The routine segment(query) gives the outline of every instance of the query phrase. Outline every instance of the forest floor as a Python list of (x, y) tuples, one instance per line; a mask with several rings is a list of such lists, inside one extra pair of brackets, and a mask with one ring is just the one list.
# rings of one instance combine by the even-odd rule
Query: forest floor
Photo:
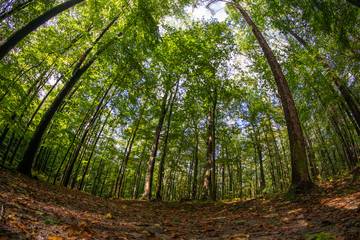
[(285, 201), (278, 197), (271, 197), (263, 199), (229, 202), (208, 202), (204, 203), (194, 202), (153, 202), (134, 200), (105, 199), (67, 188), (52, 185), (6, 170), (0, 168), (0, 240), (20, 239), (57, 240), (94, 239), (214, 239), (325, 239), (360, 239), (360, 183), (351, 183), (351, 179), (339, 180), (319, 185), (319, 189), (311, 195), (302, 196), (296, 201)]

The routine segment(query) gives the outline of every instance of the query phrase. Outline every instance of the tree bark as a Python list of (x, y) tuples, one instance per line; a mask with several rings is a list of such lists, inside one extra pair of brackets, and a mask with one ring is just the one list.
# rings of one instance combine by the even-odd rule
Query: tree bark
[(216, 116), (216, 112), (217, 98), (218, 98), (217, 94), (217, 90), (216, 85), (214, 91), (214, 96), (212, 114), (212, 122), (213, 120), (212, 131), (213, 136), (212, 147), (213, 151), (212, 152), (212, 162), (211, 189), (211, 199), (214, 201), (216, 201), (217, 197), (216, 188), (217, 188), (216, 177), (216, 160), (215, 158), (216, 156), (215, 145), (216, 147), (215, 142), (216, 138), (215, 135), (216, 129), (215, 131)]
[[(117, 185), (118, 189), (122, 188), (121, 187), (125, 172), (127, 165), (131, 152), (134, 141), (136, 137), (137, 132), (140, 125), (141, 119), (142, 121), (142, 116), (146, 106), (146, 103), (145, 103), (143, 108), (140, 112), (140, 114), (137, 120), (136, 126), (133, 133), (128, 147), (127, 146), (126, 155), (120, 172), (119, 179), (116, 185)], [(119, 190), (116, 195), (117, 198), (119, 198)]]
[(197, 189), (197, 184), (198, 166), (198, 155), (199, 139), (199, 135), (198, 131), (197, 124), (194, 119), (193, 123), (194, 121), (195, 130), (194, 128), (195, 134), (195, 138), (196, 140), (195, 145), (194, 162), (194, 167), (193, 172), (194, 170), (193, 180), (192, 195), (192, 199), (194, 200), (196, 199)]
[(208, 136), (207, 145), (206, 164), (206, 168), (203, 186), (202, 193), (201, 192), (200, 200), (207, 200), (209, 192), (209, 185), (211, 180), (210, 176), (211, 170), (211, 161), (213, 148), (212, 150), (213, 145), (212, 142), (213, 141), (212, 134), (213, 133), (212, 128), (212, 112), (211, 108), (209, 108), (208, 113)]
[(158, 145), (158, 143), (165, 116), (167, 111), (166, 103), (167, 99), (167, 92), (163, 97), (161, 111), (161, 113), (156, 130), (154, 136), (151, 152), (149, 160), (147, 172), (145, 180), (144, 191), (141, 197), (141, 199), (145, 199), (149, 200), (151, 197), (152, 184), (153, 178), (153, 174)]
[(32, 20), (28, 23), (24, 25), (19, 29), (17, 30), (9, 37), (0, 44), (0, 60), (1, 60), (5, 57), (7, 53), (13, 49), (18, 43), (28, 35), (39, 27), (50, 19), (62, 12), (84, 1), (85, 0), (69, 0), (65, 2), (56, 6), (39, 16)]
[(237, 1), (233, 0), (232, 3), (241, 13), (250, 27), (258, 41), (267, 59), (275, 79), (284, 113), (289, 139), (291, 156), (292, 176), (291, 185), (287, 195), (290, 198), (294, 198), (297, 193), (309, 193), (314, 185), (310, 178), (307, 162), (304, 137), (294, 101), (288, 85), (284, 75), (278, 62), (267, 43), (255, 24)]
[(172, 99), (169, 107), (169, 111), (165, 133), (164, 141), (163, 145), (162, 154), (159, 167), (158, 178), (157, 187), (155, 196), (155, 200), (161, 201), (160, 200), (162, 199), (161, 192), (162, 184), (163, 180), (165, 160), (167, 148), (167, 142), (170, 130), (171, 118), (173, 106), (176, 99), (176, 97), (178, 90), (180, 78), (179, 79), (177, 82), (177, 83), (173, 98)]

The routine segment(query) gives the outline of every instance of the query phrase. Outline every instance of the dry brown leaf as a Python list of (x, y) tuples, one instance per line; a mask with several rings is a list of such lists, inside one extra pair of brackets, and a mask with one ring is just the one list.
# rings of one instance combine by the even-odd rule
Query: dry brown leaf
[(175, 238), (179, 236), (181, 234), (177, 233), (172, 233), (171, 236), (171, 238)]
[(63, 238), (59, 236), (49, 235), (48, 238), (50, 240), (63, 240)]
[(87, 232), (85, 231), (83, 234), (83, 236), (90, 238), (91, 238), (91, 235)]

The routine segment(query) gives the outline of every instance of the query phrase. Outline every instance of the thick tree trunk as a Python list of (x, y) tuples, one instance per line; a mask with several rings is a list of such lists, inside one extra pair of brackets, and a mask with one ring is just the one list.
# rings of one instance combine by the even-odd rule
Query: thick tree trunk
[(142, 193), (141, 199), (145, 199), (149, 200), (151, 197), (152, 184), (153, 178), (153, 174), (158, 145), (158, 140), (159, 142), (160, 135), (164, 120), (167, 110), (166, 104), (167, 100), (167, 93), (165, 93), (165, 94), (162, 101), (161, 113), (156, 130), (154, 135), (149, 162), (145, 181), (144, 190), (143, 195)]
[(21, 28), (16, 31), (9, 37), (0, 44), (0, 60), (4, 58), (8, 52), (12, 50), (18, 43), (28, 35), (39, 27), (50, 19), (62, 12), (84, 1), (85, 0), (69, 0), (65, 2), (54, 7), (21, 27)]
[(241, 13), (250, 27), (258, 41), (267, 59), (275, 79), (286, 122), (290, 146), (291, 157), (292, 175), (291, 185), (287, 196), (292, 198), (299, 193), (309, 193), (314, 185), (311, 180), (309, 175), (307, 161), (304, 138), (301, 126), (293, 99), (288, 85), (284, 75), (278, 62), (264, 38), (249, 16), (237, 1), (233, 0), (232, 3)]

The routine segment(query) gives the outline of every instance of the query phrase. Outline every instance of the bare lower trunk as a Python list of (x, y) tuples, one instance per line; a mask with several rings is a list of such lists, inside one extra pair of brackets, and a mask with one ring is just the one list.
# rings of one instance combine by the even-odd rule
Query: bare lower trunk
[(211, 171), (211, 167), (212, 147), (213, 147), (212, 140), (212, 113), (211, 108), (209, 108), (208, 119), (208, 131), (207, 152), (206, 157), (207, 161), (206, 162), (206, 168), (204, 180), (202, 193), (200, 197), (200, 200), (207, 200), (209, 192), (209, 185), (211, 180), (210, 175)]
[(250, 27), (258, 41), (268, 61), (276, 83), (286, 122), (290, 146), (292, 173), (292, 178), (288, 196), (293, 197), (299, 193), (309, 193), (313, 186), (308, 170), (307, 160), (305, 147), (305, 143), (301, 125), (298, 116), (293, 98), (286, 80), (278, 62), (264, 38), (249, 16), (237, 1), (233, 0), (232, 3), (241, 13)]

